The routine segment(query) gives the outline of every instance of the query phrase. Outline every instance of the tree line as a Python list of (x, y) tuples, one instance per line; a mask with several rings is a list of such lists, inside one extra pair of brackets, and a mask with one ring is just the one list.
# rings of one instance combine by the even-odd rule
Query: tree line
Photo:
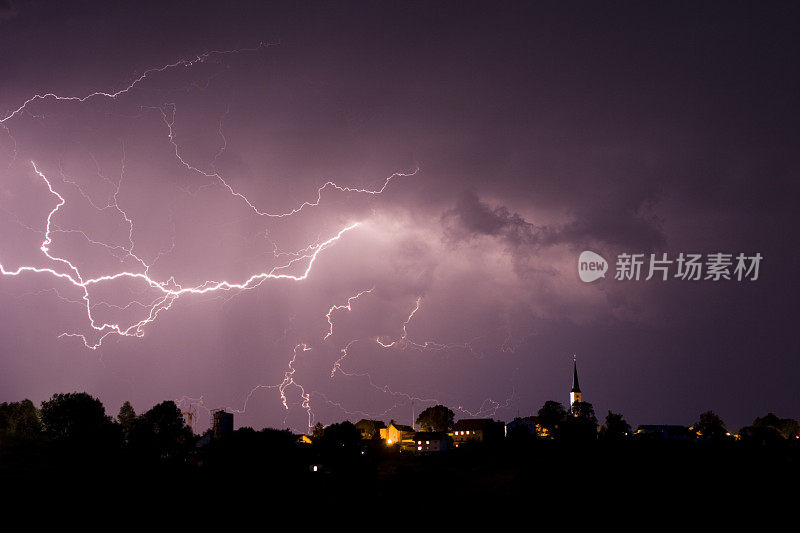
[[(511, 423), (507, 438), (512, 439), (530, 439), (544, 436), (549, 439), (573, 439), (578, 438), (608, 440), (622, 440), (633, 437), (635, 433), (622, 414), (608, 411), (604, 421), (598, 428), (598, 421), (592, 404), (588, 402), (576, 402), (568, 409), (560, 402), (549, 400), (544, 403), (535, 416), (524, 419), (517, 418)], [(739, 430), (738, 435), (745, 438), (756, 436), (768, 440), (795, 439), (800, 436), (800, 426), (796, 420), (788, 418), (779, 418), (773, 412), (761, 417), (757, 417), (752, 424)], [(708, 440), (718, 440), (733, 437), (723, 420), (711, 410), (700, 414), (696, 422), (687, 428), (686, 437)], [(445, 406), (437, 405), (423, 410), (414, 422), (424, 431), (449, 432), (454, 428), (454, 412)], [(531, 431), (532, 424), (513, 423), (519, 421), (529, 420), (534, 418), (538, 431)]]
[[(173, 401), (164, 401), (138, 415), (127, 400), (121, 407), (116, 417), (109, 416), (100, 400), (84, 392), (56, 393), (38, 408), (28, 399), (0, 404), (0, 445), (22, 445), (36, 441), (50, 446), (82, 450), (86, 453), (97, 453), (102, 450), (115, 450), (132, 459), (182, 462), (193, 451), (198, 438), (186, 424), (180, 410)], [(587, 402), (577, 402), (568, 409), (557, 401), (546, 401), (534, 417), (537, 431), (530, 432), (533, 423), (510, 423), (506, 437), (511, 440), (537, 439), (543, 436), (549, 439), (585, 439), (620, 440), (629, 438), (635, 433), (622, 414), (609, 411), (600, 427), (592, 405)], [(361, 434), (352, 423), (346, 421), (326, 426), (317, 423), (312, 432), (313, 443), (320, 449), (357, 448)], [(755, 419), (752, 425), (740, 430), (742, 436), (754, 434), (767, 440), (794, 439), (800, 435), (798, 421), (769, 414)], [(231, 440), (240, 441), (243, 447), (259, 441), (264, 445), (268, 442), (284, 448), (293, 447), (297, 438), (288, 430), (265, 429), (258, 432), (250, 428), (241, 428)], [(450, 432), (455, 424), (455, 412), (443, 405), (436, 405), (423, 410), (414, 421), (422, 431)], [(732, 436), (722, 419), (711, 411), (706, 411), (689, 428), (689, 438), (724, 439)]]
[(173, 401), (161, 402), (138, 416), (129, 402), (123, 404), (116, 418), (107, 415), (104, 406), (100, 400), (84, 392), (56, 393), (37, 408), (28, 398), (19, 402), (0, 403), (0, 443), (8, 445), (19, 445), (35, 441), (54, 447), (90, 454), (95, 454), (111, 450), (118, 450), (143, 458), (157, 458), (161, 460), (181, 459), (194, 446), (194, 436), (190, 428), (185, 424), (181, 411)]

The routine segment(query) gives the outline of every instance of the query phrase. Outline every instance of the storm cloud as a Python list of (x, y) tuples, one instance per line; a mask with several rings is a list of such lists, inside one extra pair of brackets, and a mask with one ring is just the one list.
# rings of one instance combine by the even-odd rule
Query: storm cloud
[[(202, 2), (163, 4), (0, 2), (0, 116), (0, 264), (55, 267), (41, 252), (47, 219), (59, 201), (33, 169), (32, 160), (66, 202), (53, 217), (51, 252), (71, 259), (85, 277), (143, 269), (158, 282), (197, 287), (210, 280), (241, 280), (273, 268), (297, 275), (306, 263), (295, 260), (352, 224), (360, 224), (321, 252), (304, 281), (268, 280), (253, 289), (181, 296), (137, 337), (109, 335), (96, 350), (87, 349), (75, 332), (96, 343), (80, 290), (44, 273), (0, 278), (0, 401), (45, 400), (51, 393), (83, 389), (100, 396), (112, 413), (128, 399), (139, 411), (170, 397), (202, 408), (233, 408), (237, 425), (307, 428), (310, 419), (326, 423), (365, 416), (410, 422), (412, 408), (447, 403), (460, 415), (504, 418), (534, 413), (546, 399), (567, 400), (573, 354), (577, 354), (584, 396), (600, 415), (612, 408), (633, 423), (693, 423), (698, 413), (712, 408), (735, 428), (772, 409), (781, 417), (800, 417), (794, 386), (798, 342), (793, 334), (798, 287), (796, 81), (788, 74), (798, 58), (797, 7), (790, 4), (572, 5), (522, 2), (316, 3)], [(590, 249), (613, 261), (619, 253), (762, 253), (762, 275), (756, 282), (620, 281), (609, 278), (585, 285), (577, 276), (577, 256)], [(92, 311), (100, 321), (132, 323), (144, 316), (159, 292), (135, 280), (115, 280), (91, 287)], [(114, 99), (100, 94), (80, 101), (33, 95), (82, 96), (120, 91), (147, 72), (146, 78)]]

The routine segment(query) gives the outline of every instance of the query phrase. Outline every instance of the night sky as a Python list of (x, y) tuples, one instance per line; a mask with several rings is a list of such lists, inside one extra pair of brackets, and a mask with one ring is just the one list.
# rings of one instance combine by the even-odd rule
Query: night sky
[[(85, 391), (99, 397), (112, 415), (129, 399), (138, 413), (167, 398), (198, 410), (200, 428), (208, 426), (208, 408), (236, 411), (236, 426), (308, 429), (309, 423), (366, 418), (403, 421), (436, 402), (451, 406), (458, 419), (475, 416), (509, 420), (535, 413), (547, 399), (568, 403), (573, 355), (577, 356), (583, 399), (593, 404), (600, 421), (608, 411), (621, 412), (631, 424), (695, 422), (702, 411), (713, 410), (735, 431), (771, 410), (781, 417), (800, 418), (798, 343), (798, 96), (800, 89), (800, 9), (795, 2), (0, 2), (0, 402), (30, 398), (37, 404), (56, 392)], [(681, 253), (762, 255), (758, 279), (645, 280), (650, 253), (674, 259)], [(610, 263), (606, 278), (584, 284), (578, 276), (578, 255), (586, 249), (600, 254)], [(615, 280), (616, 259), (620, 253), (646, 254), (642, 280)], [(222, 288), (198, 294), (176, 290), (209, 287), (209, 282), (242, 284), (262, 272), (307, 277), (300, 280), (263, 278), (243, 290)], [(80, 282), (125, 272), (133, 275), (86, 284), (93, 328)]]

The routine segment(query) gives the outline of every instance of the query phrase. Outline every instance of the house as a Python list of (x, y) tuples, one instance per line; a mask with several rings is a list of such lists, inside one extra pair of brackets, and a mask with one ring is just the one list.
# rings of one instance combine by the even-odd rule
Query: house
[(453, 430), (448, 433), (452, 437), (455, 448), (466, 442), (495, 442), (503, 439), (504, 433), (504, 424), (490, 419), (462, 419), (455, 423)]
[(360, 431), (362, 439), (381, 439), (385, 433), (386, 426), (383, 421), (363, 419), (355, 424), (356, 428)]
[(384, 439), (387, 445), (400, 445), (402, 449), (413, 449), (414, 442), (414, 434), (417, 432), (410, 426), (397, 424), (392, 420), (386, 429), (385, 434), (382, 430), (380, 434), (385, 435)]
[(419, 453), (424, 453), (445, 451), (448, 447), (448, 437), (446, 433), (442, 432), (416, 432), (413, 438), (416, 445), (416, 451)]
[(517, 417), (511, 422), (505, 425), (505, 438), (512, 438), (515, 436), (547, 437), (547, 429), (542, 427), (537, 416), (529, 416), (527, 417)]

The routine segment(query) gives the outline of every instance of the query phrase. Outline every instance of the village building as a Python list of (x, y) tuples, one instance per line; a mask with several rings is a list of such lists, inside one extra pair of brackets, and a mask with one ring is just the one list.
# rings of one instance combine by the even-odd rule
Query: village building
[(448, 435), (443, 432), (416, 432), (413, 437), (416, 444), (416, 450), (418, 453), (439, 452), (444, 451), (448, 449)]
[(356, 428), (360, 431), (362, 439), (366, 439), (368, 440), (384, 438), (383, 434), (385, 434), (386, 426), (384, 422), (376, 420), (362, 419), (355, 424)]
[(501, 422), (497, 422), (492, 419), (463, 419), (456, 422), (452, 431), (448, 433), (453, 440), (454, 446), (457, 447), (466, 442), (494, 442), (503, 438), (504, 434), (504, 424)]
[(403, 449), (414, 449), (414, 435), (416, 431), (413, 427), (405, 425), (397, 424), (392, 420), (386, 430), (384, 435), (383, 430), (381, 433), (387, 445), (399, 445)]

